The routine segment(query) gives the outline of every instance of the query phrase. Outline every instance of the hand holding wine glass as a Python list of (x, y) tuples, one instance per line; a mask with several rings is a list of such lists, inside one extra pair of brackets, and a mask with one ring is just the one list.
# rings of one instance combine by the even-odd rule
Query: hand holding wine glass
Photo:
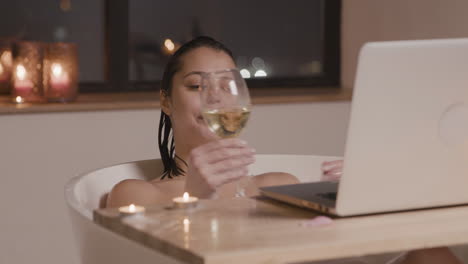
[(191, 151), (188, 159), (187, 174), (191, 176), (186, 179), (185, 191), (193, 195), (202, 198), (213, 198), (217, 197), (217, 191), (223, 186), (228, 183), (237, 181), (243, 177), (248, 176), (248, 171), (247, 166), (253, 163), (255, 159), (253, 150), (244, 141), (237, 138), (229, 138), (227, 139), (217, 140), (198, 146)]

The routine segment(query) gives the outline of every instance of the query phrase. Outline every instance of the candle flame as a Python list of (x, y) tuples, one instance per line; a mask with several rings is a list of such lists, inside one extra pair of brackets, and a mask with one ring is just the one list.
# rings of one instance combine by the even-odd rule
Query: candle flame
[(26, 76), (26, 72), (27, 73), (25, 68), (22, 64), (18, 64), (20, 65), (17, 65), (16, 69), (16, 73), (18, 80), (25, 80)]
[(184, 192), (183, 197), (184, 202), (190, 201), (189, 200), (190, 197), (188, 192)]
[(174, 42), (170, 39), (166, 39), (164, 42), (164, 46), (170, 51), (172, 52), (173, 50), (174, 52), (175, 46)]
[(136, 208), (134, 204), (130, 204), (129, 207), (129, 212), (133, 213), (136, 212)]
[(63, 70), (62, 66), (58, 63), (53, 63), (51, 67), (52, 69), (52, 73), (55, 77), (59, 77), (63, 74)]
[(20, 96), (16, 96), (15, 101), (17, 103), (23, 103), (23, 98)]

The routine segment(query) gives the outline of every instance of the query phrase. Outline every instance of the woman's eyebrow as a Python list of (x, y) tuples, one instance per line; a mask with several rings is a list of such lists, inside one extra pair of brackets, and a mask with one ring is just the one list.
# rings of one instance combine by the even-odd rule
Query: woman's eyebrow
[(185, 78), (191, 75), (196, 75), (194, 74), (198, 75), (202, 75), (206, 72), (198, 71), (194, 71), (190, 72), (184, 75), (183, 78)]

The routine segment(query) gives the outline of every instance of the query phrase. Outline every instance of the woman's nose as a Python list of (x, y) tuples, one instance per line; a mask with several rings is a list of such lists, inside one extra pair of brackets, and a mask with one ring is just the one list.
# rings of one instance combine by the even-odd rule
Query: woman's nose
[(211, 87), (208, 92), (207, 103), (212, 104), (216, 104), (221, 102), (221, 94), (218, 88), (216, 87)]

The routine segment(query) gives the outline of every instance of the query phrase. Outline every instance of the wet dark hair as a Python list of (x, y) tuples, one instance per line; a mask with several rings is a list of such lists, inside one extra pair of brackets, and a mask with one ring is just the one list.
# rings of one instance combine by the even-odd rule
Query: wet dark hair
[[(224, 52), (234, 60), (233, 54), (228, 48), (218, 41), (210, 37), (204, 36), (199, 36), (181, 46), (171, 57), (166, 65), (161, 82), (161, 92), (166, 96), (170, 97), (172, 90), (172, 81), (175, 74), (181, 69), (183, 61), (183, 56), (191, 51), (201, 47), (205, 47)], [(161, 177), (162, 180), (166, 177), (170, 178), (184, 174), (184, 170), (177, 166), (176, 159), (180, 160), (186, 164), (187, 163), (175, 154), (175, 144), (170, 117), (161, 110), (161, 114), (159, 126), (158, 139), (158, 143), (161, 157), (164, 167), (164, 171)]]

